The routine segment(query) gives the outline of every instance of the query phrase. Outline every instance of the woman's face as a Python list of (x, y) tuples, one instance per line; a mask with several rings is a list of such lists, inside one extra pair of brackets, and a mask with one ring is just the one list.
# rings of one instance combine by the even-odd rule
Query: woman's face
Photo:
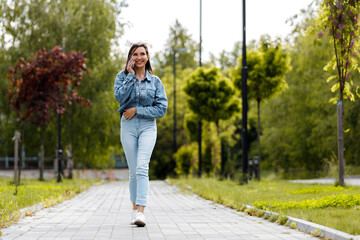
[(133, 65), (137, 68), (141, 68), (145, 67), (146, 64), (148, 60), (148, 56), (144, 47), (139, 47), (133, 52), (132, 56), (132, 60), (133, 60), (135, 64)]

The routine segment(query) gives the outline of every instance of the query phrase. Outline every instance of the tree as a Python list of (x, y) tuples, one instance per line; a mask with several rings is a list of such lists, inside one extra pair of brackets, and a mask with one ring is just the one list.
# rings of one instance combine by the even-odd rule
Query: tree
[[(80, 81), (83, 77), (83, 72), (87, 70), (85, 63), (86, 59), (84, 58), (85, 52), (72, 52), (65, 54), (58, 46), (48, 52), (44, 49), (38, 51), (35, 58), (25, 61), (22, 57), (8, 75), (10, 82), (8, 90), (9, 104), (16, 112), (21, 122), (21, 137), (24, 133), (24, 122), (28, 120), (42, 129), (41, 153), (41, 158), (40, 179), (43, 180), (44, 140), (44, 134), (47, 124), (53, 116), (52, 111), (56, 111), (57, 114), (64, 114), (66, 105), (70, 105), (74, 102), (79, 102), (86, 106), (90, 106), (90, 101), (78, 96), (76, 89), (80, 86)], [(22, 139), (19, 146), (22, 147)]]
[(189, 112), (185, 101), (181, 101), (181, 99), (185, 99), (186, 96), (182, 89), (185, 84), (185, 80), (197, 65), (195, 61), (195, 55), (197, 51), (196, 43), (187, 32), (187, 31), (177, 20), (174, 25), (170, 26), (169, 33), (169, 37), (165, 46), (166, 50), (163, 52), (156, 53), (154, 57), (152, 57), (152, 63), (155, 75), (159, 76), (164, 85), (168, 100), (168, 107), (166, 115), (162, 118), (157, 120), (158, 122), (158, 138), (152, 156), (152, 164), (150, 164), (150, 178), (156, 178), (163, 179), (167, 176), (175, 175), (176, 164), (173, 157), (168, 157), (173, 155), (172, 144), (172, 132), (174, 124), (174, 120), (173, 101), (174, 101), (173, 84), (174, 77), (173, 72), (173, 53), (172, 49), (186, 48), (186, 52), (180, 52), (176, 58), (176, 94), (177, 98), (176, 107), (177, 111), (176, 118), (177, 123), (176, 138), (176, 142), (179, 149), (184, 145), (189, 144), (189, 138), (186, 133), (184, 126), (181, 124), (184, 120), (185, 115)]
[[(305, 30), (310, 26), (315, 24), (314, 15), (306, 15), (304, 20), (297, 26), (293, 36), (294, 41), (289, 50), (289, 55), (291, 59), (291, 70), (286, 75), (287, 88), (279, 94), (275, 96), (269, 101), (263, 104), (263, 122), (264, 130), (262, 138), (263, 162), (263, 168), (275, 168), (276, 172), (280, 173), (282, 177), (294, 177), (295, 172), (297, 178), (310, 178), (317, 177), (326, 170), (326, 166), (332, 164), (334, 160), (336, 146), (335, 142), (336, 138), (333, 134), (335, 130), (333, 122), (336, 117), (333, 110), (332, 104), (327, 103), (332, 93), (327, 89), (327, 84), (324, 80), (329, 76), (329, 73), (323, 71), (323, 66), (332, 58), (331, 45), (327, 36), (319, 41), (317, 35), (305, 34)], [(255, 110), (250, 108), (250, 115)]]
[[(121, 151), (119, 140), (119, 115), (115, 113), (118, 106), (113, 97), (112, 88), (116, 73), (123, 69), (124, 59), (116, 48), (118, 41), (124, 30), (122, 20), (119, 16), (126, 4), (124, 0), (118, 1), (112, 0), (100, 1), (86, 0), (82, 1), (70, 0), (49, 1), (45, 0), (21, 0), (17, 1), (0, 0), (1, 9), (0, 24), (2, 35), (0, 42), (0, 85), (1, 91), (6, 88), (5, 73), (9, 66), (13, 66), (20, 57), (29, 58), (31, 53), (43, 48), (50, 49), (57, 45), (61, 46), (66, 53), (72, 50), (81, 51), (87, 51), (87, 68), (91, 69), (91, 73), (84, 76), (84, 82), (79, 90), (79, 95), (91, 100), (93, 108), (84, 108), (76, 104), (68, 106), (69, 111), (65, 112), (62, 128), (64, 151), (71, 147), (75, 166), (92, 167), (97, 167), (101, 168), (111, 166), (114, 162), (109, 158), (116, 148), (116, 155)], [(0, 127), (3, 140), (2, 146), (10, 146), (12, 133), (8, 134), (11, 129), (15, 117), (7, 110), (6, 100), (0, 93), (0, 107), (6, 106), (2, 113), (4, 117)], [(25, 139), (25, 148), (30, 155), (38, 155), (31, 147), (41, 142), (39, 138), (26, 138), (32, 135), (36, 136), (37, 129), (28, 127)], [(53, 153), (54, 144), (51, 140), (54, 138), (51, 133), (55, 134), (56, 124), (50, 120), (47, 131), (45, 144), (46, 152)], [(7, 154), (11, 154), (13, 148), (7, 147), (8, 149), (0, 149)]]
[[(234, 97), (235, 93), (230, 80), (220, 75), (219, 70), (215, 67), (205, 70), (204, 68), (200, 67), (190, 76), (184, 89), (185, 92), (188, 96), (187, 103), (190, 110), (200, 119), (215, 123), (217, 131), (218, 138), (220, 134), (219, 129), (219, 124), (220, 120), (228, 120), (235, 112), (239, 110), (238, 103)], [(213, 168), (216, 174), (216, 153)]]
[[(248, 78), (248, 98), (256, 100), (257, 106), (257, 136), (258, 154), (259, 172), (261, 165), (261, 154), (260, 137), (261, 133), (260, 108), (261, 101), (267, 100), (273, 96), (286, 86), (285, 78), (285, 74), (289, 69), (289, 59), (287, 54), (279, 41), (271, 42), (270, 36), (262, 36), (258, 48), (248, 51), (247, 56)], [(241, 66), (240, 64), (234, 73), (234, 82), (236, 87), (241, 91)], [(260, 178), (260, 171), (259, 173), (259, 180)], [(239, 62), (241, 62), (240, 58)]]
[(339, 180), (339, 185), (344, 187), (344, 169), (345, 165), (344, 156), (344, 110), (343, 103), (344, 99), (354, 100), (354, 95), (351, 90), (353, 83), (351, 79), (351, 74), (355, 69), (359, 70), (358, 66), (359, 62), (359, 54), (358, 50), (360, 46), (359, 39), (359, 20), (360, 0), (345, 0), (341, 1), (329, 0), (324, 0), (321, 4), (318, 20), (317, 27), (320, 30), (319, 37), (322, 37), (323, 32), (331, 36), (331, 41), (332, 41), (335, 54), (330, 62), (326, 66), (324, 69), (329, 72), (336, 73), (327, 79), (327, 82), (333, 82), (334, 84), (331, 89), (332, 92), (339, 90), (339, 97), (330, 100), (337, 103), (337, 112), (338, 116), (337, 123), (338, 145)]
[[(166, 42), (165, 47), (169, 49), (176, 49), (185, 48), (187, 52), (180, 54), (177, 61), (180, 63), (181, 69), (191, 68), (195, 68), (197, 66), (197, 62), (195, 60), (195, 56), (198, 50), (198, 47), (196, 43), (192, 38), (192, 36), (188, 34), (188, 30), (182, 26), (178, 20), (176, 20), (173, 26), (170, 26), (170, 30), (169, 37)], [(164, 54), (166, 60), (167, 66), (171, 65), (172, 61), (172, 53), (173, 52), (169, 51)]]
[(233, 68), (237, 65), (238, 59), (241, 54), (242, 48), (242, 43), (238, 41), (239, 42), (235, 42), (233, 49), (230, 53), (224, 50), (220, 53), (218, 57), (217, 57), (213, 54), (210, 53), (210, 63), (213, 65), (219, 66), (220, 69), (222, 73), (225, 73), (225, 76), (229, 76), (226, 74), (228, 70)]
[(173, 53), (172, 49), (178, 49), (183, 48), (187, 51), (182, 53), (177, 57), (177, 61), (181, 70), (189, 68), (194, 70), (197, 66), (197, 62), (195, 60), (195, 56), (198, 50), (198, 47), (196, 43), (188, 33), (188, 30), (182, 26), (180, 22), (177, 19), (174, 24), (170, 27), (169, 32), (169, 36), (166, 42), (165, 46), (165, 50), (163, 53), (159, 53), (155, 54), (154, 58), (156, 73), (161, 79), (164, 75), (167, 67), (173, 66)]

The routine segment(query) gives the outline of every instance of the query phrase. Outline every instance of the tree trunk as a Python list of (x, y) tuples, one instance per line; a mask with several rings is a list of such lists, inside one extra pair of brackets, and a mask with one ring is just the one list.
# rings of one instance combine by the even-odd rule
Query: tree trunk
[(223, 140), (221, 138), (220, 140), (221, 148), (220, 153), (221, 151), (221, 176), (225, 177), (225, 167), (227, 159), (226, 160), (225, 153), (225, 144)]
[(53, 168), (54, 166), (54, 173), (57, 174), (58, 168), (58, 152), (56, 147), (55, 149), (55, 153), (54, 164)]
[[(71, 136), (72, 128), (71, 113), (68, 113), (67, 117), (67, 121), (68, 125), (66, 129), (67, 130), (67, 134), (68, 144), (66, 149), (67, 163), (68, 174), (67, 177), (69, 179), (73, 179), (73, 166), (74, 166), (72, 154), (72, 145)], [(72, 111), (70, 112), (75, 112), (73, 111)]]
[(22, 163), (23, 159), (22, 158), (23, 154), (22, 153), (23, 147), (23, 143), (24, 127), (24, 122), (21, 122), (21, 126), (20, 139), (19, 156), (18, 169), (18, 173), (17, 178), (18, 176), (17, 185), (20, 185), (21, 173)]
[(220, 173), (221, 176), (224, 177), (224, 173), (226, 161), (224, 154), (225, 152), (225, 146), (224, 142), (220, 137), (220, 136), (219, 127), (219, 122), (216, 122), (217, 135), (219, 139), (220, 138)]
[(201, 177), (202, 175), (202, 164), (203, 166), (202, 159), (202, 122), (200, 119), (198, 122), (198, 176)]
[(70, 143), (67, 147), (66, 153), (67, 157), (67, 162), (68, 176), (66, 176), (70, 179), (74, 178), (73, 177), (73, 165), (72, 150), (72, 146)]
[(343, 121), (344, 113), (342, 92), (340, 92), (340, 100), (338, 100), (337, 105), (337, 122), (338, 142), (338, 154), (339, 174), (339, 185), (343, 187), (345, 186), (344, 181), (344, 169), (345, 165), (344, 158), (344, 138)]
[(39, 176), (39, 180), (42, 181), (44, 180), (43, 171), (44, 173), (44, 142), (45, 128), (42, 127), (41, 130), (41, 156), (40, 161)]
[(15, 135), (13, 139), (15, 141), (14, 146), (14, 184), (17, 185), (18, 181), (18, 162), (19, 152), (19, 148), (20, 132), (16, 130), (15, 133)]
[[(213, 147), (214, 151), (213, 158), (213, 168), (214, 176), (217, 176), (218, 172), (217, 174), (217, 169), (216, 165), (217, 167), (218, 155), (218, 151), (217, 140), (215, 140), (214, 143)], [(208, 131), (209, 129), (209, 134), (211, 137), (211, 129), (209, 126)], [(216, 123), (216, 129), (218, 129), (218, 125)], [(217, 136), (219, 137), (218, 133)]]
[[(217, 136), (220, 141), (220, 148), (216, 142), (215, 141), (214, 148), (214, 175), (216, 176), (218, 172), (217, 171), (217, 164), (219, 161), (219, 154), (220, 156), (220, 162), (221, 166), (220, 173), (221, 175), (223, 170), (222, 167), (223, 162), (222, 151), (222, 141), (220, 137), (219, 126), (219, 121), (215, 122), (217, 134)], [(221, 150), (218, 152), (219, 148)]]
[(258, 107), (257, 115), (258, 119), (257, 134), (258, 153), (258, 167), (257, 171), (258, 180), (260, 180), (260, 175), (261, 159), (261, 153), (260, 136), (261, 132), (260, 115), (260, 99), (257, 99)]

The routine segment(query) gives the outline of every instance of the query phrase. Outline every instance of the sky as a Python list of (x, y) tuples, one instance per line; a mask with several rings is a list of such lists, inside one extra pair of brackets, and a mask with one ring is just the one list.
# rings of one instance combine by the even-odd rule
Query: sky
[[(174, 25), (176, 18), (183, 27), (187, 29), (193, 40), (199, 43), (200, 33), (200, 0), (127, 0), (128, 7), (122, 9), (120, 16), (121, 22), (127, 22), (124, 35), (120, 38), (120, 47), (122, 52), (127, 52), (131, 43), (140, 42), (146, 42), (149, 46), (150, 55), (156, 52), (165, 51), (165, 43), (169, 36), (169, 28)], [(224, 50), (229, 52), (233, 49), (235, 42), (242, 41), (243, 37), (242, 16), (242, 0), (202, 0), (202, 58), (205, 60), (209, 59), (210, 52), (217, 56)], [(300, 13), (300, 9), (304, 9), (315, 0), (246, 0), (246, 42), (248, 43), (252, 40), (259, 40), (260, 36), (264, 34), (269, 34), (272, 38), (279, 37), (285, 38), (291, 31), (292, 27), (285, 21), (294, 15)]]

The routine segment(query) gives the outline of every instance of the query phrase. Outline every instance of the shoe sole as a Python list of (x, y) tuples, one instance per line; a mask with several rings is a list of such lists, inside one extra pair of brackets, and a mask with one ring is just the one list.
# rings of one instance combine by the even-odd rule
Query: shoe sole
[(143, 227), (147, 224), (139, 220), (137, 220), (137, 222), (136, 220), (134, 224), (138, 226), (139, 227)]

